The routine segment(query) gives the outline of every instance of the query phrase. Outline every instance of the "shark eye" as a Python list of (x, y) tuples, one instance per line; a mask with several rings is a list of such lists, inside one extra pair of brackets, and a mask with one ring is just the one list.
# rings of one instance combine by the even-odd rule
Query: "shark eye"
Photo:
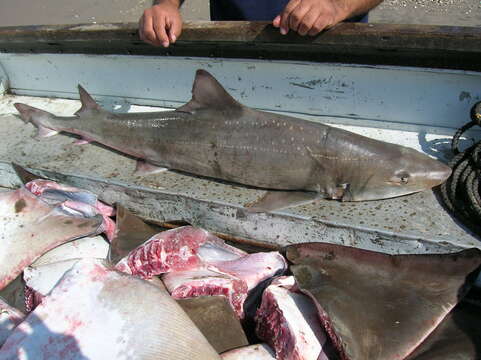
[(409, 174), (405, 172), (401, 172), (397, 174), (396, 175), (396, 176), (401, 184), (407, 184), (409, 181)]

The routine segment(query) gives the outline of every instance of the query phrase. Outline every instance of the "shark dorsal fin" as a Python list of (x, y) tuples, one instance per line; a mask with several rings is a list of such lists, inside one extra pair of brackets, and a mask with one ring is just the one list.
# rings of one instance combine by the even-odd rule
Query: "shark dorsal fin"
[(78, 87), (80, 98), (81, 104), (81, 108), (74, 115), (81, 116), (86, 113), (89, 113), (102, 110), (101, 109), (101, 107), (97, 103), (79, 83)]
[(196, 74), (192, 90), (192, 99), (186, 104), (177, 109), (177, 111), (189, 112), (191, 113), (198, 109), (207, 108), (213, 108), (222, 109), (230, 107), (242, 107), (223, 87), (209, 72), (199, 69)]

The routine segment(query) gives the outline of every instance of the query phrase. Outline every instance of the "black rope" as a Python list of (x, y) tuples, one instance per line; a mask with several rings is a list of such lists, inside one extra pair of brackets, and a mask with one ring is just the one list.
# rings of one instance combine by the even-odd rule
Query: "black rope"
[(475, 144), (463, 151), (459, 150), (459, 142), (462, 135), (468, 130), (475, 126), (481, 126), (481, 102), (477, 102), (471, 109), (471, 121), (459, 129), (454, 135), (451, 146), (452, 150), (455, 155), (448, 164), (453, 170), (452, 174), (448, 180), (441, 186), (441, 197), (446, 206), (453, 214), (457, 218), (475, 233), (481, 236), (481, 201), (480, 188), (481, 162), (481, 141)]

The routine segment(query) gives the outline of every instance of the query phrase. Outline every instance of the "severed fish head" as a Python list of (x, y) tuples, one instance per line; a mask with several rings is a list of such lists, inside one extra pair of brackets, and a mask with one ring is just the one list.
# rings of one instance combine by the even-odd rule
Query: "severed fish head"
[(413, 149), (405, 147), (389, 144), (384, 155), (371, 161), (360, 164), (358, 168), (353, 168), (351, 178), (342, 197), (342, 201), (355, 201), (376, 200), (397, 197), (430, 189), (443, 183), (451, 175), (451, 168), (437, 160), (433, 159), (428, 156)]

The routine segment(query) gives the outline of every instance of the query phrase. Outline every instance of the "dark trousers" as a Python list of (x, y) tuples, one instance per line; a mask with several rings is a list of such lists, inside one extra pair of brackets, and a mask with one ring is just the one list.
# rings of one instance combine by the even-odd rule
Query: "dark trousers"
[[(210, 6), (211, 20), (215, 21), (238, 20), (263, 21), (272, 21), (276, 16), (280, 14), (288, 2), (288, 0), (210, 0)], [(367, 13), (347, 20), (345, 21), (354, 22), (367, 22)]]

